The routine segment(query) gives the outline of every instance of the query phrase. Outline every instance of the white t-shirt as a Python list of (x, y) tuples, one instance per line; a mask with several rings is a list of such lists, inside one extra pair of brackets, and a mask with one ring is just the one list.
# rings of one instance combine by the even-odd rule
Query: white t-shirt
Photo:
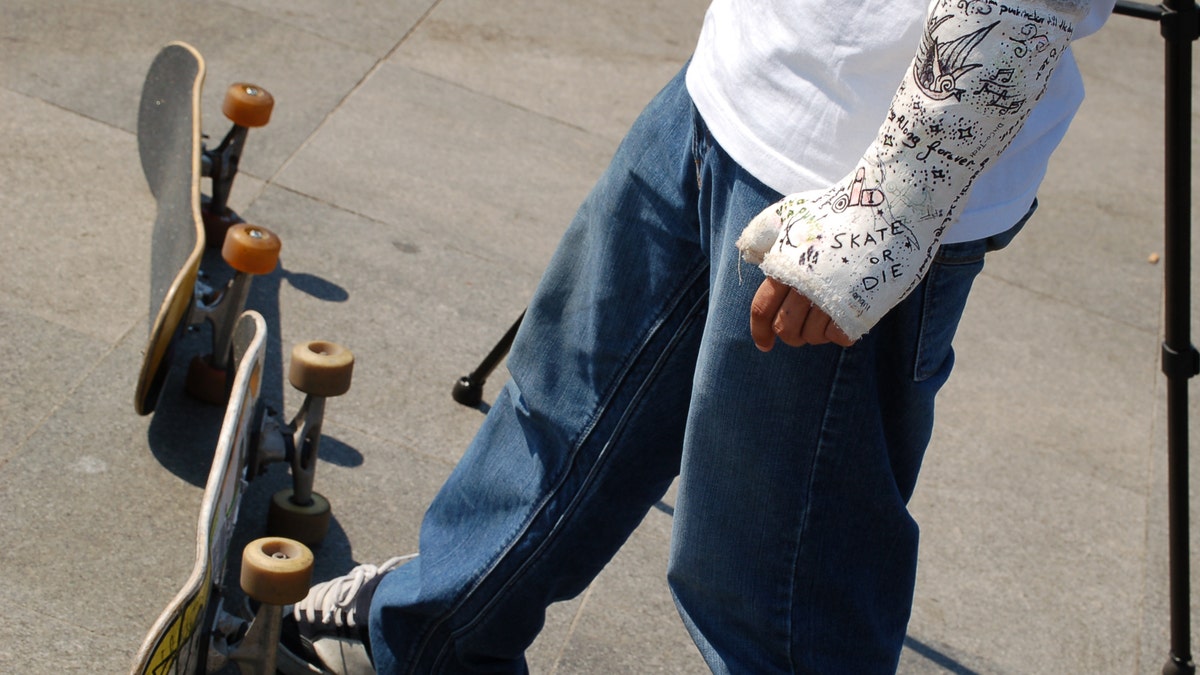
[[(784, 195), (829, 186), (845, 177), (875, 138), (894, 95), (919, 46), (931, 0), (714, 0), (709, 8), (687, 76), (688, 91), (715, 138), (736, 162), (765, 184)], [(1083, 82), (1070, 50), (1060, 60), (1046, 92), (1007, 151), (978, 178), (958, 222), (944, 235), (943, 243), (973, 240), (1001, 232), (1015, 224), (1028, 210), (1054, 151), (1083, 99)], [(1109, 17), (1116, 0), (1093, 0), (1089, 15), (1073, 32), (1076, 40), (1098, 30)], [(975, 0), (962, 0), (964, 11), (989, 9)]]

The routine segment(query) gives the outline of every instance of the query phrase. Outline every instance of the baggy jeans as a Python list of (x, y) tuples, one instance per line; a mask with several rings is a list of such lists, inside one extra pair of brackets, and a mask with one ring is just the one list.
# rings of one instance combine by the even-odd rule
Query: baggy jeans
[(683, 621), (715, 673), (894, 673), (911, 613), (919, 529), (906, 508), (931, 434), (935, 396), (953, 366), (951, 341), (985, 252), (1004, 245), (1021, 225), (991, 239), (943, 246), (922, 284), (853, 347), (776, 345), (768, 354), (755, 349), (749, 331), (749, 304), (763, 276), (755, 266), (741, 262), (733, 242), (754, 215), (781, 198), (735, 163), (711, 137), (687, 93), (682, 72), (650, 103), (577, 213), (538, 287), (508, 358), (511, 379), (500, 392), (477, 436), (423, 517), (419, 558), (384, 577), (373, 598), (369, 626), (374, 660), (380, 673), (522, 673), (527, 669), (523, 654), (544, 624), (546, 606), (582, 592), (679, 476), (667, 580)]

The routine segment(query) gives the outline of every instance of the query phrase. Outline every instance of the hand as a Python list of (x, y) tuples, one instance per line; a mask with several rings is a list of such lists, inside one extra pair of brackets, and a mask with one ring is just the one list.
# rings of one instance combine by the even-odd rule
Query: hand
[(759, 287), (752, 301), (750, 312), (751, 333), (757, 348), (766, 353), (773, 348), (776, 337), (789, 346), (819, 345), (831, 342), (847, 348), (854, 343), (830, 318), (827, 314), (794, 289), (783, 283), (768, 277)]

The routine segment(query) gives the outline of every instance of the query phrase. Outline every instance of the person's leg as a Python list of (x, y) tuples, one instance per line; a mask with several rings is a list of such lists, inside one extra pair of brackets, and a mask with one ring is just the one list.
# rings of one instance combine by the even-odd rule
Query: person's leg
[(574, 222), (538, 291), (508, 363), (513, 379), (502, 392), (476, 440), (435, 501), (423, 525), (421, 558), (384, 577), (371, 607), (371, 635), (380, 672), (522, 672), (523, 653), (542, 625), (546, 604), (579, 593), (604, 565), (669, 484), (679, 465), (686, 424), (687, 440), (669, 579), (686, 623), (714, 671), (794, 672), (896, 663), (911, 600), (917, 529), (903, 508), (912, 490), (931, 424), (932, 396), (950, 370), (949, 340), (981, 258), (967, 249), (968, 264), (935, 266), (928, 283), (854, 349), (778, 347), (770, 356), (757, 353), (748, 336), (749, 299), (761, 279), (755, 266), (737, 264), (733, 240), (752, 216), (780, 197), (738, 168), (682, 111), (691, 104), (678, 79), (646, 110)]
[(906, 509), (931, 432), (934, 395), (948, 376), (954, 358), (950, 344), (973, 279), (982, 267), (985, 241), (947, 246), (922, 285), (856, 345), (791, 348), (779, 343), (769, 354), (756, 351), (748, 330), (750, 300), (763, 277), (755, 265), (740, 264), (732, 242), (747, 221), (745, 213), (714, 211), (711, 229), (726, 239), (714, 244), (712, 283), (709, 316), (698, 360), (676, 507), (669, 581), (686, 625), (715, 673), (894, 672), (905, 635), (915, 577), (918, 529)]
[(371, 605), (370, 634), (374, 660), (379, 672), (523, 672), (525, 650), (541, 629), (547, 604), (579, 594), (608, 561), (676, 477), (695, 358), (706, 305), (709, 266), (696, 216), (698, 190), (693, 152), (694, 114), (680, 75), (647, 107), (569, 228), (530, 305), (507, 362), (512, 378), (500, 393), (478, 435), (430, 507), (422, 525), (419, 558), (382, 578)]

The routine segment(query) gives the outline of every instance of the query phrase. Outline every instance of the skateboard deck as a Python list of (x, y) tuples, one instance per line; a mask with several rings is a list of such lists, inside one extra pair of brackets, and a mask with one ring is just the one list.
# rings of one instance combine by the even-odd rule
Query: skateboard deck
[(196, 536), (196, 559), (187, 582), (155, 622), (138, 653), (133, 673), (144, 674), (205, 672), (208, 650), (221, 599), (227, 559), (242, 496), (249, 479), (246, 472), (260, 408), (258, 404), (264, 363), (266, 328), (265, 320), (257, 312), (246, 311), (236, 324), (233, 339), (234, 376), (232, 389), (202, 501)]
[(135, 393), (135, 408), (140, 415), (148, 414), (154, 410), (163, 384), (176, 338), (186, 326), (205, 244), (200, 195), (201, 161), (200, 95), (205, 73), (204, 60), (198, 51), (186, 43), (174, 42), (163, 48), (153, 62), (145, 80), (139, 108), (137, 134), (141, 164), (151, 191), (157, 203), (157, 212), (152, 237), (150, 314), (153, 318)]
[[(197, 525), (194, 567), (185, 584), (154, 623), (137, 654), (133, 674), (204, 673), (233, 661), (246, 673), (274, 673), (283, 606), (300, 601), (308, 592), (314, 556), (305, 544), (319, 544), (328, 530), (330, 517), (329, 501), (312, 489), (326, 398), (343, 395), (350, 387), (354, 362), (353, 353), (335, 343), (324, 341), (303, 342), (294, 346), (287, 379), (306, 396), (295, 418), (286, 424), (260, 399), (267, 338), (266, 322), (258, 312), (244, 311), (233, 326), (229, 347), (232, 378), (225, 414), (203, 496)], [(243, 549), (240, 586), (246, 597), (260, 604), (252, 617), (227, 603), (226, 567), (243, 494), (250, 482), (272, 462), (289, 462), (293, 486), (273, 495), (266, 526), (273, 535), (253, 541)]]

